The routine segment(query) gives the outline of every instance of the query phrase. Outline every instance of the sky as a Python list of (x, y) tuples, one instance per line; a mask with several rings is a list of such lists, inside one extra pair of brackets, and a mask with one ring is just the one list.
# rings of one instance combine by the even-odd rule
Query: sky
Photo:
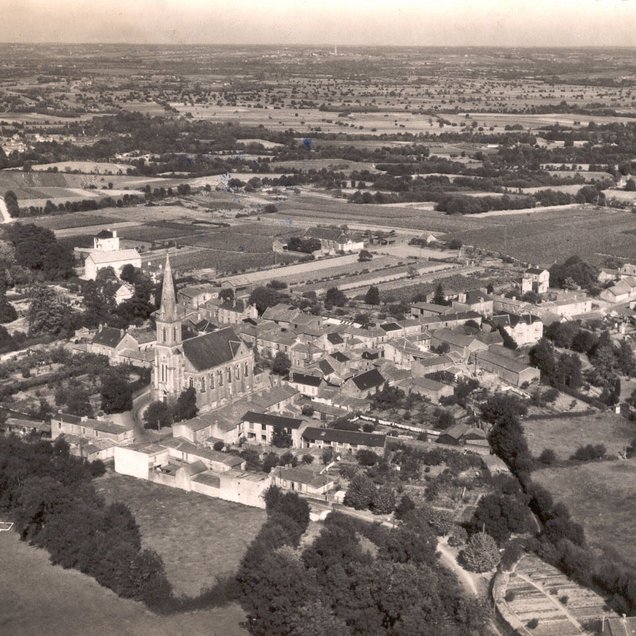
[(22, 42), (176, 44), (252, 44), (468, 46), (636, 46), (636, 0), (224, 0), (0, 0), (0, 42)]

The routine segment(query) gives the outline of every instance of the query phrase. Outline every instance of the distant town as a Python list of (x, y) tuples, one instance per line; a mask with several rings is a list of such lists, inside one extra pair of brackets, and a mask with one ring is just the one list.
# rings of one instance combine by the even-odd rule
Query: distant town
[(306, 635), (636, 634), (636, 149), (633, 52), (623, 49), (385, 49), (344, 47), (152, 47), (0, 44), (5, 71), (0, 80), (0, 551), (7, 568), (26, 572), (24, 582), (0, 582), (0, 616), (6, 612), (7, 633), (104, 633)]

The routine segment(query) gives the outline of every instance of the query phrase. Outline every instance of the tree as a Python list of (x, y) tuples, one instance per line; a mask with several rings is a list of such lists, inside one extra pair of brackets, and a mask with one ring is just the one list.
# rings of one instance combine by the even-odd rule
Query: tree
[(346, 295), (336, 287), (331, 287), (327, 290), (324, 303), (326, 308), (330, 308), (333, 306), (337, 306), (341, 307), (345, 305), (347, 301)]
[(196, 396), (196, 392), (194, 387), (189, 387), (181, 392), (177, 399), (174, 409), (173, 418), (175, 422), (191, 419), (197, 415), (198, 411)]
[(90, 403), (90, 392), (81, 384), (70, 391), (68, 391), (66, 398), (67, 411), (73, 415), (82, 416), (93, 416), (93, 410)]
[(465, 547), (459, 554), (459, 559), (466, 569), (476, 572), (486, 572), (494, 569), (500, 561), (500, 554), (495, 540), (489, 535), (482, 532), (471, 535)]
[(290, 448), (293, 442), (291, 433), (287, 429), (279, 427), (275, 427), (272, 436), (272, 444), (279, 448)]
[(170, 425), (172, 421), (172, 415), (171, 410), (167, 403), (160, 401), (154, 401), (149, 404), (144, 413), (143, 417), (146, 428), (155, 428), (158, 430), (162, 427), (166, 427)]
[(230, 288), (223, 288), (219, 293), (219, 298), (222, 300), (226, 302), (233, 302), (235, 297), (234, 289)]
[(440, 282), (436, 287), (433, 299), (433, 304), (442, 305), (448, 305), (445, 295), (442, 284)]
[(632, 191), (630, 192), (636, 191), (636, 182), (633, 178), (629, 178), (631, 179), (628, 179), (625, 186), (625, 190), (628, 191)]
[(262, 314), (266, 309), (279, 303), (288, 298), (289, 297), (270, 287), (265, 286), (261, 286), (255, 288), (250, 295), (248, 301), (249, 305), (255, 305), (259, 313)]
[(376, 487), (372, 480), (364, 474), (360, 473), (353, 477), (346, 492), (344, 500), (344, 504), (360, 510), (369, 508), (376, 496)]
[(53, 287), (43, 286), (35, 286), (31, 292), (31, 301), (27, 314), (27, 320), (30, 336), (53, 335), (67, 335), (73, 330), (73, 313), (68, 303), (60, 297)]
[(542, 464), (549, 465), (553, 464), (556, 460), (556, 456), (555, 452), (551, 449), (545, 448), (541, 453), (538, 458), (538, 459)]
[(104, 411), (109, 414), (123, 412), (132, 409), (132, 389), (126, 378), (122, 377), (118, 372), (110, 371), (102, 375), (100, 391), (102, 399), (101, 406)]
[(378, 515), (389, 514), (395, 509), (396, 501), (394, 492), (390, 487), (382, 486), (376, 490), (370, 506), (373, 513)]
[(291, 367), (291, 363), (289, 357), (282, 351), (278, 351), (275, 356), (273, 361), (272, 370), (274, 374), (282, 376), (287, 376)]
[(373, 254), (367, 250), (365, 249), (364, 249), (359, 252), (358, 259), (359, 262), (367, 262), (373, 259)]
[(134, 284), (139, 271), (132, 264), (128, 263), (122, 267), (120, 274), (120, 278), (121, 280), (129, 283)]
[(364, 300), (365, 303), (371, 305), (380, 305), (380, 295), (378, 287), (371, 285), (366, 293)]

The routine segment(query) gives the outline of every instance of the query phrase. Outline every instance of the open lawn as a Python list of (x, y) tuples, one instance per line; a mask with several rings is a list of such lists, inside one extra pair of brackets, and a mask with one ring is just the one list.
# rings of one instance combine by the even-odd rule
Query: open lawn
[(523, 421), (524, 432), (531, 452), (534, 456), (538, 456), (544, 449), (552, 449), (559, 460), (567, 460), (579, 447), (589, 444), (603, 444), (607, 449), (608, 455), (617, 455), (636, 436), (636, 427), (620, 416), (609, 412), (607, 413), (596, 413), (575, 417), (561, 417), (557, 415), (553, 418), (547, 419), (527, 419)]
[(248, 633), (238, 625), (244, 620), (244, 614), (238, 605), (210, 610), (169, 616), (157, 616), (148, 611), (142, 604), (117, 597), (113, 592), (102, 587), (93, 579), (74, 570), (66, 570), (50, 564), (47, 552), (19, 541), (16, 532), (1, 532), (0, 537), (0, 561), (3, 567), (3, 575), (0, 579), (0, 633), (9, 636), (41, 636), (45, 634), (52, 636), (175, 636), (181, 634), (201, 636), (237, 636)]
[(95, 482), (96, 489), (109, 500), (124, 502), (132, 511), (141, 529), (143, 545), (157, 551), (163, 557), (167, 574), (177, 593), (195, 595), (202, 589), (213, 584), (216, 577), (234, 573), (246, 549), (258, 532), (265, 519), (265, 511), (160, 485), (130, 477), (109, 473)]
[(550, 491), (555, 500), (566, 504), (574, 520), (582, 524), (585, 530), (588, 543), (594, 548), (605, 551), (636, 568), (636, 459), (626, 460), (591, 462), (569, 467), (544, 469), (533, 472), (533, 480)]

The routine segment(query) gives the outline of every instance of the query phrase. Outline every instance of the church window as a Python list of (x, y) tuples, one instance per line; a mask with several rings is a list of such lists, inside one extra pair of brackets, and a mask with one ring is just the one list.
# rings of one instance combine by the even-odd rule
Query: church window
[(218, 380), (219, 386), (223, 386), (223, 376), (222, 371), (219, 371), (218, 374)]
[(228, 366), (226, 370), (227, 374), (227, 381), (230, 382), (232, 378), (231, 375), (231, 368), (229, 367)]
[(162, 329), (162, 342), (165, 342), (166, 340), (166, 330), (164, 326)]
[(210, 389), (214, 389), (215, 387), (214, 379), (214, 375), (212, 372), (209, 377), (209, 387)]
[(247, 362), (245, 362), (244, 365), (244, 376), (247, 377), (249, 373), (249, 366)]
[(193, 379), (191, 376), (188, 381), (188, 384), (189, 388), (193, 388), (194, 384)]
[(177, 329), (175, 326), (173, 329), (173, 341), (176, 342), (177, 340)]
[(240, 379), (240, 365), (237, 364), (235, 367), (235, 378), (236, 380)]
[(205, 376), (202, 376), (200, 379), (200, 390), (203, 394), (204, 393), (206, 389), (205, 382)]

